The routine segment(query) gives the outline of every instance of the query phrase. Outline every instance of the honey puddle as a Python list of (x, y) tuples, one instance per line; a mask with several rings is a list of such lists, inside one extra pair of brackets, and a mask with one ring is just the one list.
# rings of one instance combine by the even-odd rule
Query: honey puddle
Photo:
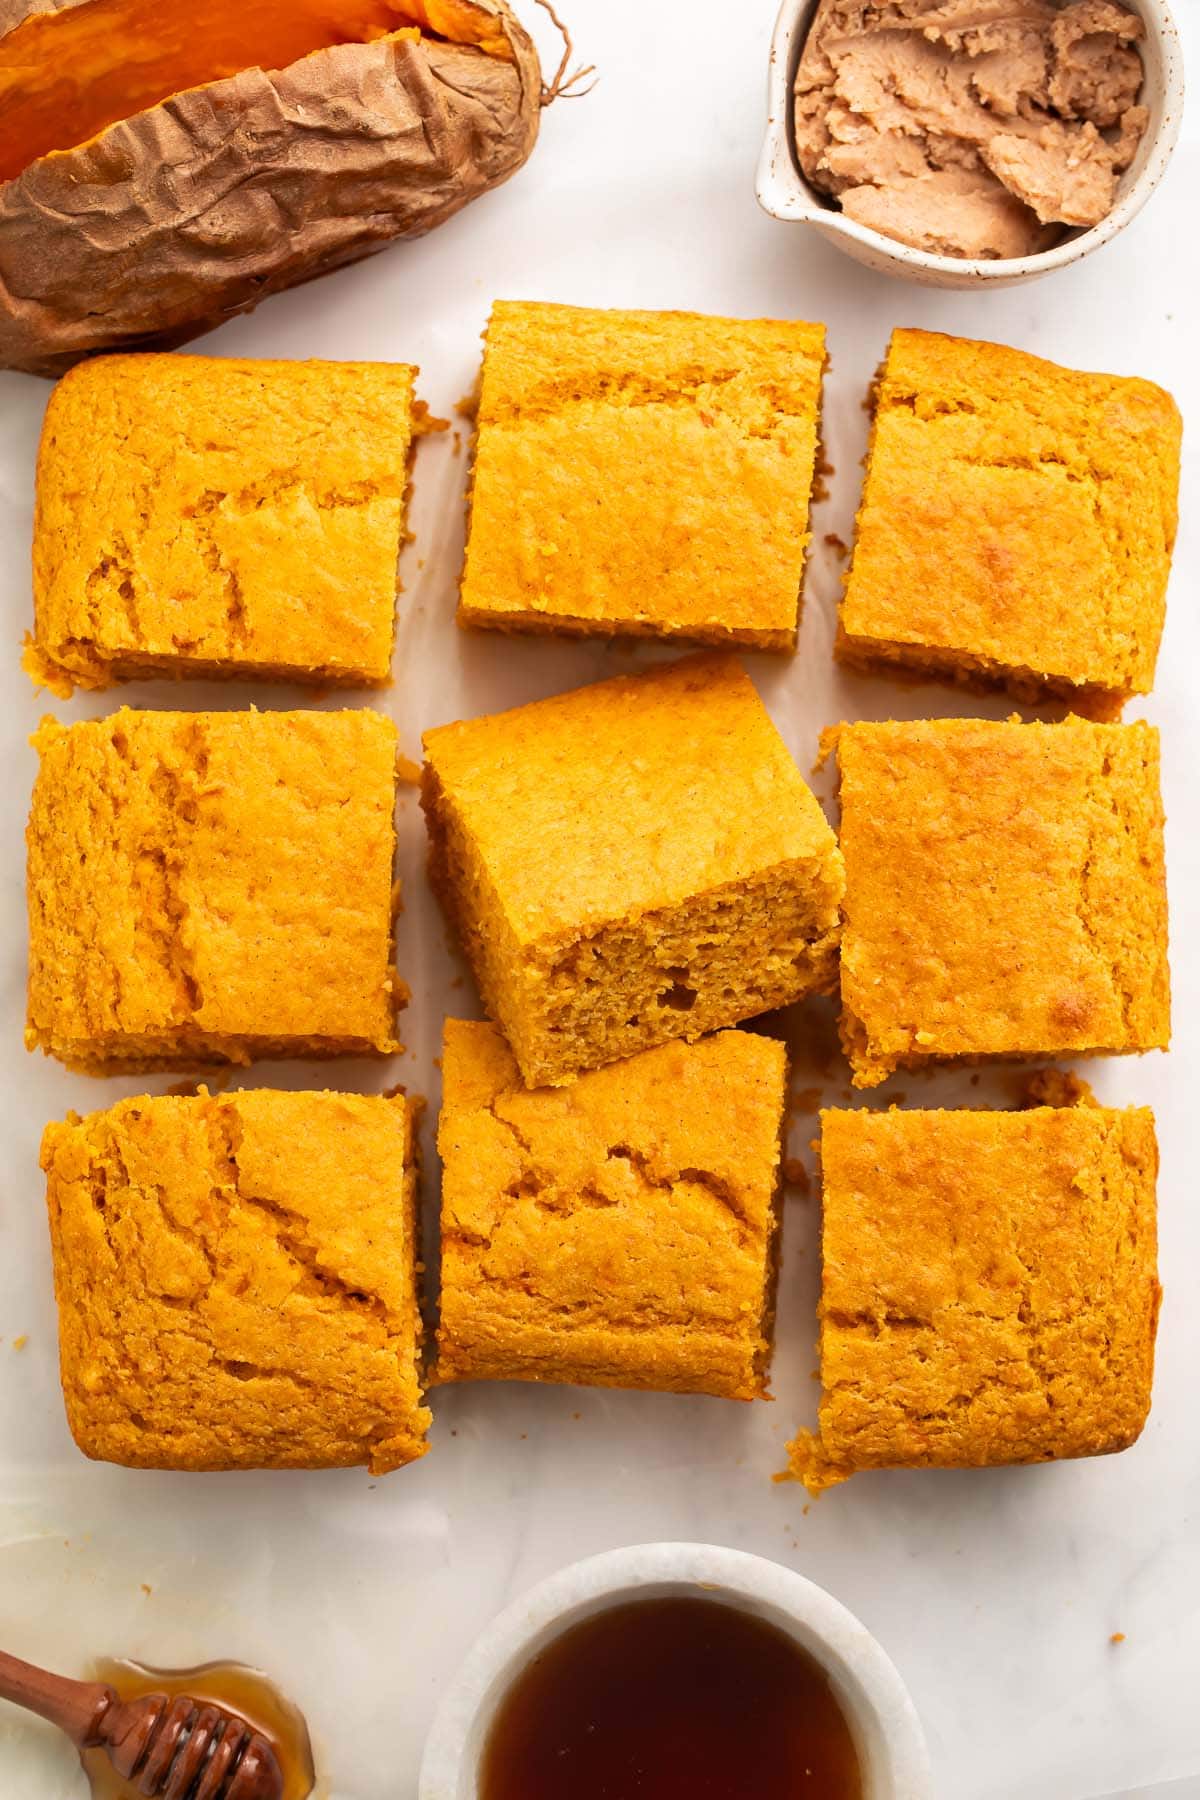
[[(212, 1663), (188, 1670), (160, 1671), (123, 1660), (101, 1659), (94, 1664), (89, 1678), (110, 1684), (126, 1702), (148, 1694), (187, 1695), (199, 1702), (209, 1701), (236, 1713), (271, 1743), (284, 1777), (283, 1800), (304, 1800), (313, 1792), (315, 1777), (309, 1734), (302, 1714), (266, 1677), (252, 1669), (232, 1663)], [(86, 1751), (81, 1758), (95, 1800), (140, 1800), (135, 1786), (115, 1773), (104, 1751)]]

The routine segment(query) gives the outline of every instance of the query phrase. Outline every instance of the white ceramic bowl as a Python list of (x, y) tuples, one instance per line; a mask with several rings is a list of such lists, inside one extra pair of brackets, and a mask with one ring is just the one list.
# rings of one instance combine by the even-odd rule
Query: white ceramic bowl
[(805, 1648), (824, 1669), (851, 1727), (863, 1770), (865, 1800), (928, 1800), (931, 1790), (928, 1758), (919, 1719), (896, 1669), (865, 1627), (829, 1594), (792, 1570), (744, 1552), (709, 1545), (661, 1543), (616, 1550), (572, 1565), (540, 1584), (501, 1615), (478, 1640), (438, 1710), (422, 1761), (418, 1800), (477, 1800), (480, 1757), (499, 1702), (530, 1659), (565, 1630), (602, 1610), (629, 1602), (679, 1594), (724, 1599), (777, 1626)]
[(1110, 241), (1141, 209), (1163, 175), (1179, 134), (1183, 105), (1183, 73), (1180, 37), (1165, 0), (1125, 0), (1141, 14), (1146, 28), (1140, 47), (1146, 71), (1141, 98), (1149, 110), (1149, 122), (1133, 163), (1121, 178), (1115, 207), (1098, 226), (1072, 233), (1048, 251), (1021, 258), (974, 260), (932, 254), (907, 246), (846, 218), (829, 198), (811, 187), (801, 171), (794, 152), (791, 99), (797, 65), (818, 0), (783, 0), (772, 43), (768, 85), (768, 122), (756, 177), (758, 203), (773, 217), (810, 225), (848, 254), (876, 270), (928, 285), (949, 288), (1006, 287), (1029, 281), (1079, 260)]

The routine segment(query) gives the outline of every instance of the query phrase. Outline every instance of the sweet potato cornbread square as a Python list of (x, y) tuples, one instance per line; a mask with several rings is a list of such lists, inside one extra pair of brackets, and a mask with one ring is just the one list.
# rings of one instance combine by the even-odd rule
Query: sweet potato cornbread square
[(1177, 519), (1181, 421), (1172, 397), (1148, 381), (1072, 371), (1005, 347), (912, 330), (897, 330), (879, 376), (867, 473), (840, 621), (837, 654), (843, 662), (883, 671), (895, 665), (974, 686), (1005, 686), (1025, 702), (1065, 698), (1076, 711), (1103, 719), (1118, 715), (1125, 700), (1152, 687)]
[(103, 358), (76, 366), (57, 387), (48, 407), (39, 455), (34, 548), (35, 637), (25, 653), (29, 674), (62, 695), (137, 676), (243, 676), (325, 684), (385, 682), (389, 676), (407, 471), (417, 420), (411, 367), (400, 364), (262, 361), (154, 354)]
[(478, 413), (469, 534), (459, 616), (462, 624), (507, 630), (642, 635), (789, 650), (795, 643), (818, 435), (825, 328), (809, 323), (717, 318), (678, 312), (603, 311), (548, 304), (496, 302), (487, 331)]
[(172, 1469), (311, 1468), (365, 1464), (380, 1474), (423, 1454), (429, 1418), (420, 1393), (413, 1107), (401, 1097), (256, 1091), (211, 1097), (202, 1090), (194, 1097), (133, 1098), (102, 1112), (48, 1126), (43, 1142), (59, 1321), (62, 1382), (71, 1434), (89, 1457), (134, 1466)]
[(1056, 724), (957, 720), (843, 725), (836, 733), (847, 884), (841, 965), (842, 1037), (858, 1086), (873, 1086), (895, 1071), (935, 1060), (1021, 1059), (1165, 1049), (1169, 1036), (1169, 982), (1158, 733), (1145, 723), (1122, 725), (1072, 719)]
[(179, 714), (125, 710), (67, 728), (47, 719), (34, 738), (41, 755), (27, 836), (30, 949), (27, 1043), (87, 1072), (191, 1066), (203, 1062), (247, 1062), (254, 1056), (318, 1056), (393, 1052), (397, 989), (392, 962), (394, 811), (396, 735), (392, 722), (371, 711)]
[(824, 1269), (821, 1308), (821, 1399), (818, 1434), (802, 1433), (790, 1447), (793, 1472), (814, 1492), (869, 1468), (994, 1465), (1086, 1456), (1124, 1449), (1137, 1439), (1149, 1410), (1160, 1291), (1156, 1274), (1156, 1140), (1151, 1111), (1078, 1106), (1024, 1111), (825, 1111), (821, 1116)]
[(443, 1161), (441, 1313), (437, 1365), (440, 1380), (515, 1379), (696, 1392), (746, 1400), (764, 1395), (773, 1331), (778, 1186), (787, 1076), (786, 1052), (778, 1041), (733, 1030), (690, 1044), (668, 1043), (554, 1089), (526, 1090), (508, 1046), (494, 1025), (446, 1021), (439, 1148)]
[(431, 875), (475, 972), (487, 1009), (504, 1031), (528, 1085), (549, 1085), (677, 1036), (691, 1039), (834, 985), (843, 867), (833, 835), (744, 671), (733, 658), (696, 658), (427, 733), (423, 799), (431, 841)]

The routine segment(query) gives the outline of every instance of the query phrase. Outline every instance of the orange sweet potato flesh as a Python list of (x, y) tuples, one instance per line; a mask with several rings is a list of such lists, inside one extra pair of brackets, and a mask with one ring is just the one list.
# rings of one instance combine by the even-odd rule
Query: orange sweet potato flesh
[(505, 0), (187, 0), (0, 0), (0, 366), (54, 375), (90, 352), (179, 344), (277, 291), (370, 253), (394, 237), (418, 235), (512, 173), (528, 156), (537, 134), (542, 83), (536, 53)]

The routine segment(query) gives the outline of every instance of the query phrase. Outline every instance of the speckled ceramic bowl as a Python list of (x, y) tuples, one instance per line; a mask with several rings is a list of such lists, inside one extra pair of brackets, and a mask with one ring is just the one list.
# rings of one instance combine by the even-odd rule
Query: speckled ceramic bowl
[(720, 1598), (774, 1624), (801, 1644), (821, 1665), (850, 1724), (863, 1770), (863, 1800), (930, 1800), (930, 1771), (921, 1725), (900, 1676), (876, 1640), (837, 1600), (796, 1572), (745, 1552), (702, 1544), (659, 1543), (615, 1550), (573, 1565), (546, 1580), (503, 1613), (478, 1640), (443, 1701), (427, 1743), (419, 1781), (418, 1800), (477, 1800), (480, 1759), (498, 1704), (531, 1658), (567, 1629), (606, 1608), (672, 1594)]
[(1140, 210), (1164, 174), (1179, 133), (1183, 106), (1183, 73), (1180, 37), (1165, 0), (1127, 0), (1143, 17), (1146, 29), (1140, 48), (1146, 70), (1141, 99), (1149, 110), (1149, 123), (1132, 165), (1122, 177), (1114, 210), (1096, 227), (1072, 232), (1051, 249), (1022, 258), (975, 260), (938, 255), (904, 245), (845, 217), (830, 199), (811, 186), (801, 171), (794, 150), (791, 101), (796, 67), (818, 0), (783, 0), (772, 43), (768, 87), (768, 122), (756, 178), (757, 197), (764, 210), (778, 219), (810, 225), (855, 259), (879, 271), (927, 285), (949, 288), (1006, 287), (1026, 282), (1075, 262), (1111, 241)]

